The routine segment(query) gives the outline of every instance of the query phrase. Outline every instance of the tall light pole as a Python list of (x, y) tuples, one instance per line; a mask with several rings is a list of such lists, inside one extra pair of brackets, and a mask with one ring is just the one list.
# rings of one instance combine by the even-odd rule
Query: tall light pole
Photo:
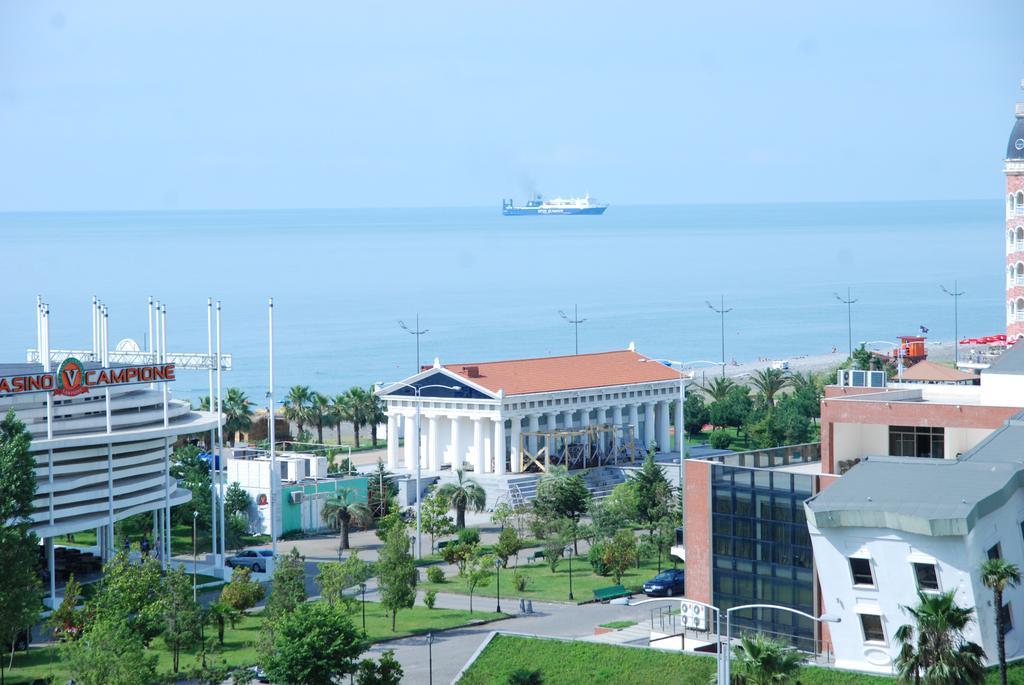
[(419, 316), (417, 312), (415, 322), (415, 328), (410, 328), (401, 320), (398, 321), (399, 326), (404, 330), (416, 337), (416, 364), (415, 373), (419, 373), (421, 369), (420, 362), (420, 337), (429, 332), (429, 329), (420, 329), (419, 324)]
[(578, 312), (578, 305), (574, 305), (574, 313), (573, 317), (569, 317), (564, 311), (560, 310), (558, 312), (563, 319), (574, 326), (575, 332), (575, 354), (579, 355), (578, 338), (578, 332), (579, 324), (585, 322), (586, 320), (579, 317)]
[(494, 562), (496, 570), (496, 578), (497, 588), (496, 592), (497, 596), (496, 611), (497, 613), (501, 613), (500, 601), (500, 571), (502, 563), (500, 558), (495, 557)]
[(275, 444), (275, 425), (276, 421), (274, 394), (273, 352), (273, 298), (268, 299), (268, 351), (269, 369), (267, 399), (268, 403), (268, 432), (270, 452), (271, 475), (270, 484), (271, 520), (270, 524), (271, 532), (272, 554), (276, 565), (277, 549), (277, 541), (275, 519), (280, 514), (279, 510), (280, 504), (277, 497), (280, 486), (280, 473), (277, 467)]
[(848, 287), (847, 297), (845, 299), (834, 291), (835, 298), (840, 302), (847, 305), (848, 311), (848, 339), (849, 355), (852, 364), (852, 354), (853, 350), (852, 345), (852, 304), (856, 303), (859, 300), (851, 298), (851, 289)]
[(957, 286), (957, 282), (955, 279), (952, 291), (948, 289), (943, 285), (939, 285), (943, 292), (953, 297), (954, 305), (954, 343), (953, 343), (955, 359), (955, 364), (958, 364), (959, 360), (958, 352), (959, 348), (958, 323), (958, 298), (966, 293), (963, 291), (958, 291)]
[(724, 326), (725, 318), (725, 314), (731, 312), (732, 308), (725, 309), (724, 304), (724, 294), (720, 298), (720, 307), (716, 308), (710, 301), (706, 301), (707, 308), (720, 315), (721, 321), (721, 367), (722, 377), (725, 377), (726, 360), (725, 353), (725, 330)]
[(573, 548), (571, 544), (566, 547), (564, 551), (569, 563), (569, 587), (568, 600), (574, 600), (573, 588), (572, 579), (572, 556)]
[(198, 511), (194, 511), (193, 514), (193, 600), (196, 601), (197, 597), (197, 527)]
[(432, 645), (434, 641), (433, 633), (427, 633), (426, 640), (428, 647), (428, 681), (429, 685), (432, 685)]
[(387, 389), (402, 387), (410, 388), (414, 392), (416, 399), (415, 406), (414, 433), (414, 456), (416, 468), (416, 529), (415, 552), (417, 559), (422, 559), (421, 546), (422, 532), (421, 509), (421, 475), (420, 440), (421, 392), (426, 389), (437, 388), (443, 388), (457, 392), (461, 390), (463, 386), (457, 385), (432, 384), (422, 385), (417, 385), (401, 382), (390, 384)]
[[(829, 614), (824, 614), (817, 617), (792, 608), (779, 605), (767, 604), (751, 604), (732, 607), (726, 611), (726, 650), (731, 649), (731, 617), (733, 612), (742, 610), (757, 609), (764, 609), (779, 610), (798, 615), (818, 623), (840, 623), (842, 618)], [(727, 653), (724, 662), (724, 683), (731, 683), (731, 655)]]

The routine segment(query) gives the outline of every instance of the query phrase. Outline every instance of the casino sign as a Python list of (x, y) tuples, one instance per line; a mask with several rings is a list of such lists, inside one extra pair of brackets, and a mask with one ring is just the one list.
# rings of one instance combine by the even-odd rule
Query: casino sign
[(11, 395), (38, 392), (51, 392), (55, 395), (66, 396), (75, 396), (88, 393), (91, 389), (134, 384), (175, 381), (175, 364), (166, 364), (86, 369), (80, 361), (73, 357), (68, 357), (61, 363), (56, 372), (4, 376), (0, 376), (0, 395)]

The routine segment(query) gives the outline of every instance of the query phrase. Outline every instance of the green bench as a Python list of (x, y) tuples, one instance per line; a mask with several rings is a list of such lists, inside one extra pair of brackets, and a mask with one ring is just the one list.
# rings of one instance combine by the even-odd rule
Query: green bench
[(601, 588), (593, 589), (594, 600), (600, 602), (605, 602), (616, 598), (625, 597), (629, 597), (631, 594), (622, 584)]
[(545, 554), (544, 550), (537, 550), (531, 554), (528, 558), (528, 564), (546, 558), (546, 554)]

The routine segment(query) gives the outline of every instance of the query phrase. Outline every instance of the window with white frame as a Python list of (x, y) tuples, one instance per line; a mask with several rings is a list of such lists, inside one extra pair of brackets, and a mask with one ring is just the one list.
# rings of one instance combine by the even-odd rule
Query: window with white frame
[(871, 644), (886, 644), (885, 634), (881, 616), (876, 614), (863, 613), (859, 615), (864, 642)]
[(930, 562), (912, 562), (912, 565), (918, 589), (927, 592), (936, 592), (940, 590), (936, 563)]
[(849, 561), (852, 578), (854, 586), (867, 587), (874, 587), (875, 583), (870, 558), (850, 557)]

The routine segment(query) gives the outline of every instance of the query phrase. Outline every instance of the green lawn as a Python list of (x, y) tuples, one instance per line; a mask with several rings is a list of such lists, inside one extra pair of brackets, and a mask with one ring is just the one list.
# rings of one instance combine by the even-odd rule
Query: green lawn
[[(172, 529), (172, 551), (174, 555), (191, 554), (193, 548), (191, 527), (186, 525), (174, 525)], [(95, 529), (74, 533), (74, 543), (60, 537), (55, 538), (55, 544), (78, 547), (90, 547), (96, 545)], [(196, 549), (200, 555), (211, 551), (212, 538), (209, 531), (199, 531)], [(247, 546), (265, 544), (270, 543), (270, 537), (266, 535), (247, 535), (242, 537), (243, 544)], [(115, 549), (119, 550), (123, 548), (124, 538), (119, 531), (115, 536)], [(141, 532), (131, 531), (130, 536), (134, 545), (141, 540)]]
[[(713, 657), (581, 642), (568, 642), (550, 639), (497, 635), (459, 681), (459, 685), (506, 685), (510, 674), (518, 669), (541, 670), (545, 685), (614, 684), (628, 681), (638, 683), (672, 683), (678, 685), (707, 685), (714, 673), (715, 665)], [(805, 665), (797, 678), (802, 685), (895, 685), (895, 679)], [(1011, 685), (1024, 685), (1024, 665), (1010, 665), (1008, 681)], [(995, 685), (999, 682), (998, 671), (994, 669), (987, 673), (986, 685)]]
[[(392, 633), (390, 618), (378, 603), (366, 602), (366, 632), (372, 642), (398, 637), (439, 631), (464, 625), (474, 621), (493, 620), (507, 615), (484, 611), (476, 611), (471, 615), (468, 611), (436, 608), (432, 610), (420, 605), (398, 612), (396, 631)], [(59, 663), (59, 652), (55, 647), (31, 649), (28, 654), (18, 653), (15, 658), (15, 668), (7, 672), (6, 683), (28, 683), (37, 678), (43, 678), (52, 673), (58, 676), (57, 682), (66, 682), (70, 676)], [(225, 659), (230, 666), (252, 665), (256, 662), (256, 651), (254, 646), (262, 619), (259, 615), (246, 617), (233, 628), (227, 626), (225, 632), (225, 643), (220, 654), (214, 657)], [(158, 656), (161, 672), (169, 672), (171, 668), (171, 654), (164, 646), (161, 638), (157, 638), (150, 646), (150, 651)], [(182, 655), (180, 669), (184, 670), (198, 662), (193, 654)], [(357, 627), (363, 626), (360, 606), (357, 602), (350, 618)], [(216, 628), (207, 626), (207, 636), (215, 635)]]
[[(512, 565), (501, 571), (501, 597), (516, 600), (520, 597), (527, 599), (569, 602), (569, 562), (563, 559), (553, 575), (546, 563), (522, 564), (517, 568)], [(614, 585), (613, 577), (596, 575), (584, 556), (572, 560), (572, 584), (575, 603), (593, 601), (593, 590)], [(635, 566), (621, 578), (621, 584), (639, 594), (641, 584), (657, 574), (657, 561), (649, 559), (641, 562), (639, 571)], [(465, 581), (453, 572), (444, 583), (423, 582), (420, 587), (449, 593), (469, 594)], [(497, 587), (495, 577), (492, 573), (489, 585), (475, 588), (474, 596), (496, 597)], [(524, 592), (515, 591), (513, 583), (513, 574), (516, 570), (529, 577), (529, 584)], [(671, 568), (671, 563), (667, 564), (663, 561), (662, 568)]]

